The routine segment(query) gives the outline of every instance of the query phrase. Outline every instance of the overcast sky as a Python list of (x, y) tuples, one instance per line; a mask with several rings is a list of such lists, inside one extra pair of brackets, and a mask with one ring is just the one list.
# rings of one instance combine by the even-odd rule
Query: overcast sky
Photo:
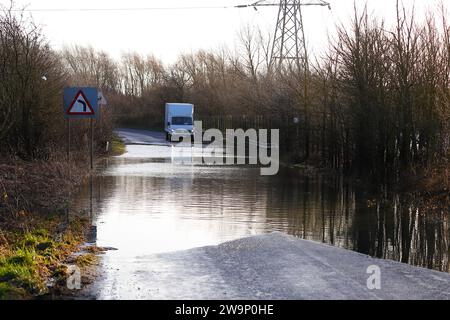
[[(123, 52), (136, 51), (142, 54), (152, 53), (166, 63), (172, 63), (180, 53), (192, 52), (201, 49), (213, 49), (225, 45), (231, 47), (235, 46), (238, 31), (245, 25), (258, 26), (266, 32), (273, 32), (278, 11), (276, 7), (259, 8), (258, 12), (250, 8), (184, 9), (170, 10), (162, 8), (229, 6), (252, 3), (257, 0), (119, 0), (82, 0), (72, 1), (50, 0), (15, 0), (18, 5), (27, 5), (27, 9), (35, 9), (144, 8), (160, 8), (155, 10), (128, 11), (39, 11), (30, 13), (38, 23), (42, 25), (45, 33), (52, 46), (58, 49), (65, 45), (77, 44), (82, 45), (91, 45), (97, 49), (102, 49), (117, 59)], [(329, 0), (332, 7), (331, 11), (324, 7), (304, 7), (303, 11), (306, 36), (309, 50), (315, 53), (323, 50), (326, 45), (328, 35), (332, 34), (336, 23), (348, 21), (353, 10), (354, 0)], [(370, 12), (385, 18), (388, 23), (392, 23), (395, 16), (395, 0), (367, 0)], [(419, 16), (424, 13), (427, 7), (436, 12), (440, 2), (447, 0), (402, 0), (409, 7), (414, 3)], [(8, 4), (10, 0), (0, 0), (0, 4)], [(356, 0), (358, 5), (363, 5), (365, 1)]]

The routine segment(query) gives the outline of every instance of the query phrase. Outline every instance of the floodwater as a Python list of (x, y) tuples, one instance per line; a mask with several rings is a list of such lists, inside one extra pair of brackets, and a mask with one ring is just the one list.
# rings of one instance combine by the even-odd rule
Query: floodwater
[(279, 231), (302, 238), (330, 244), (381, 258), (390, 259), (449, 273), (449, 219), (448, 210), (428, 212), (410, 201), (393, 195), (388, 201), (380, 201), (342, 179), (318, 175), (305, 177), (297, 169), (281, 168), (277, 176), (261, 176), (259, 168), (242, 166), (213, 166), (193, 164), (188, 157), (173, 157), (173, 146), (142, 146), (128, 146), (128, 153), (122, 156), (104, 160), (97, 167), (97, 174), (74, 200), (76, 207), (92, 211), (92, 223), (96, 228), (96, 245), (118, 248), (118, 251), (108, 251), (103, 260), (104, 275), (113, 286), (122, 272), (128, 273), (137, 257), (217, 244), (247, 236)]

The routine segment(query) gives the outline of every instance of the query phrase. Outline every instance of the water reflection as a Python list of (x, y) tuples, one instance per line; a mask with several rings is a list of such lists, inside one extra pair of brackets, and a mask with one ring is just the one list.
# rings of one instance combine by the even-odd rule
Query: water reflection
[(288, 173), (277, 183), (281, 188), (274, 188), (278, 192), (270, 198), (272, 205), (268, 206), (268, 216), (279, 221), (281, 216), (286, 224), (280, 229), (290, 234), (307, 239), (324, 242), (381, 258), (385, 258), (443, 271), (449, 272), (449, 216), (447, 211), (431, 211), (420, 207), (411, 199), (402, 199), (397, 195), (388, 200), (375, 200), (349, 183), (344, 183), (342, 179), (333, 179), (301, 177), (288, 179), (292, 175)]
[(98, 245), (120, 248), (114, 259), (126, 259), (150, 253), (170, 251), (215, 244), (253, 234), (280, 231), (306, 239), (324, 242), (381, 258), (391, 259), (442, 271), (449, 272), (449, 212), (426, 212), (413, 202), (396, 196), (389, 201), (378, 201), (343, 179), (319, 176), (309, 177), (287, 168), (281, 170), (277, 176), (260, 176), (259, 168), (216, 166), (200, 166), (187, 162), (174, 161), (168, 150), (163, 149), (165, 156), (152, 159), (142, 158), (142, 154), (107, 160), (98, 168), (99, 175), (93, 179), (92, 200), (89, 185), (75, 199), (76, 207), (90, 208), (92, 202), (93, 223), (96, 227)]

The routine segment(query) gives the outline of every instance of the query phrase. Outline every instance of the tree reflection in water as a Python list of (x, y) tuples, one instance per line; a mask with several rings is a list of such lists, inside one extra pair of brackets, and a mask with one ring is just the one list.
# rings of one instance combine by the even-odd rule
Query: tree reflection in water
[[(401, 196), (397, 194), (383, 198), (375, 198), (365, 191), (359, 190), (351, 183), (339, 178), (328, 179), (318, 176), (313, 178), (309, 177), (301, 177), (302, 184), (297, 184), (292, 178), (290, 183), (277, 184), (278, 188), (269, 194), (271, 207), (276, 209), (275, 216), (284, 211), (288, 224), (286, 231), (290, 234), (307, 239), (319, 241), (349, 249), (380, 258), (389, 259), (446, 272), (450, 272), (449, 265), (449, 216), (448, 211), (441, 209), (433, 209), (421, 203), (420, 199), (414, 199), (409, 195)], [(283, 207), (274, 206), (273, 203), (281, 199), (278, 205)]]
[[(449, 216), (446, 210), (429, 209), (416, 199), (396, 195), (379, 198), (346, 180), (328, 175), (304, 176), (294, 170), (283, 168), (277, 176), (263, 177), (259, 175), (259, 169), (242, 167), (222, 168), (174, 164), (167, 160), (118, 159), (112, 159), (106, 171), (94, 179), (93, 198), (94, 224), (100, 223), (98, 232), (105, 245), (135, 248), (151, 253), (160, 250), (179, 250), (191, 246), (209, 245), (257, 233), (280, 231), (302, 238), (318, 241), (353, 250), (376, 257), (390, 259), (442, 271), (449, 272)], [(76, 207), (91, 208), (88, 185), (74, 200)], [(146, 247), (132, 243), (140, 229), (143, 234), (138, 238), (146, 242)], [(169, 243), (157, 237), (170, 238), (170, 247), (158, 247), (158, 243)], [(120, 228), (132, 228), (127, 233)], [(125, 234), (121, 238), (116, 234)]]

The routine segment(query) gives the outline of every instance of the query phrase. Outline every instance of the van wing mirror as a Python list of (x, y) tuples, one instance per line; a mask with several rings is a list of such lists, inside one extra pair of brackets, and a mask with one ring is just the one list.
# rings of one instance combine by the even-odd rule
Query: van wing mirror
[(168, 122), (167, 125), (170, 126), (171, 124), (171, 122)]

